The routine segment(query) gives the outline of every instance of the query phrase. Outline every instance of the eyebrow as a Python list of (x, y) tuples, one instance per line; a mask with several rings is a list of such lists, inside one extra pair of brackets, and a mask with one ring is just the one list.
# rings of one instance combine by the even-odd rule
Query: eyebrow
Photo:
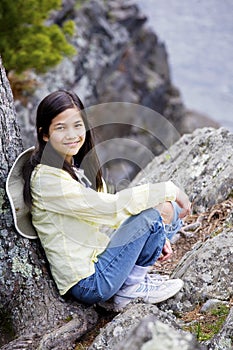
[[(59, 122), (53, 125), (56, 126), (62, 126), (67, 124), (68, 123)], [(84, 123), (82, 119), (78, 120), (77, 119), (74, 123), (73, 121), (73, 124), (82, 123)]]
[(59, 122), (53, 125), (56, 126), (60, 126), (61, 125), (62, 126), (66, 124), (66, 123)]

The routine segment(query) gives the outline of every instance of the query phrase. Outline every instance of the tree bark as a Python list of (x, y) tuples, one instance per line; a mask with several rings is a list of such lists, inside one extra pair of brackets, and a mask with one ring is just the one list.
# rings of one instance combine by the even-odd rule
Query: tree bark
[(15, 159), (22, 150), (22, 143), (16, 117), (12, 92), (0, 57), (0, 128), (1, 132), (0, 151), (0, 264), (0, 343), (1, 349), (56, 349), (65, 350), (73, 348), (74, 341), (88, 331), (97, 321), (97, 313), (92, 309), (79, 304), (73, 300), (66, 300), (60, 297), (50, 274), (47, 262), (40, 244), (39, 240), (32, 241), (22, 237), (15, 230), (9, 203), (5, 191), (5, 184), (8, 173)]

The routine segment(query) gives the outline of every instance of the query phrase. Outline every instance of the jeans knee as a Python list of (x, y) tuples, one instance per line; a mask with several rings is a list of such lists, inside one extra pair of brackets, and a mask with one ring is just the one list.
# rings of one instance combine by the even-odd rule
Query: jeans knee
[(156, 209), (158, 208), (151, 208), (143, 211), (139, 214), (138, 214), (141, 220), (141, 225), (145, 224), (145, 226), (149, 226), (150, 227), (152, 223), (157, 222), (162, 222), (161, 213)]

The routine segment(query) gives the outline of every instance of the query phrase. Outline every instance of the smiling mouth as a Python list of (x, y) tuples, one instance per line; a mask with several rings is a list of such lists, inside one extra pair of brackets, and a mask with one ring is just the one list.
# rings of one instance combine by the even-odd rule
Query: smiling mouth
[(77, 146), (79, 142), (80, 141), (78, 141), (74, 142), (64, 143), (65, 146)]

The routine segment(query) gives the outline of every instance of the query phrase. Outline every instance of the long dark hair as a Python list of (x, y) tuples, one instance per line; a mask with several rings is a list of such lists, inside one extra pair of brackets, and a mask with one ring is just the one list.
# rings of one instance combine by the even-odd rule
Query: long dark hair
[[(103, 188), (102, 175), (97, 155), (95, 151), (93, 137), (93, 132), (91, 129), (87, 119), (83, 104), (79, 98), (74, 92), (63, 90), (59, 90), (50, 94), (41, 101), (38, 107), (36, 121), (37, 138), (38, 144), (29, 161), (24, 166), (23, 171), (23, 175), (25, 183), (24, 186), (24, 201), (30, 208), (32, 204), (32, 199), (30, 187), (30, 180), (32, 172), (39, 163), (44, 164), (58, 168), (61, 168), (69, 173), (72, 177), (78, 181), (72, 166), (59, 155), (54, 149), (49, 142), (44, 141), (43, 137), (44, 135), (49, 136), (49, 129), (52, 119), (64, 111), (69, 108), (76, 108), (80, 111), (86, 130), (86, 135), (84, 144), (75, 156), (73, 157), (75, 166), (80, 167), (80, 164), (84, 170), (85, 174), (91, 182), (93, 189), (100, 190)], [(88, 156), (88, 162), (84, 159), (87, 154)]]

